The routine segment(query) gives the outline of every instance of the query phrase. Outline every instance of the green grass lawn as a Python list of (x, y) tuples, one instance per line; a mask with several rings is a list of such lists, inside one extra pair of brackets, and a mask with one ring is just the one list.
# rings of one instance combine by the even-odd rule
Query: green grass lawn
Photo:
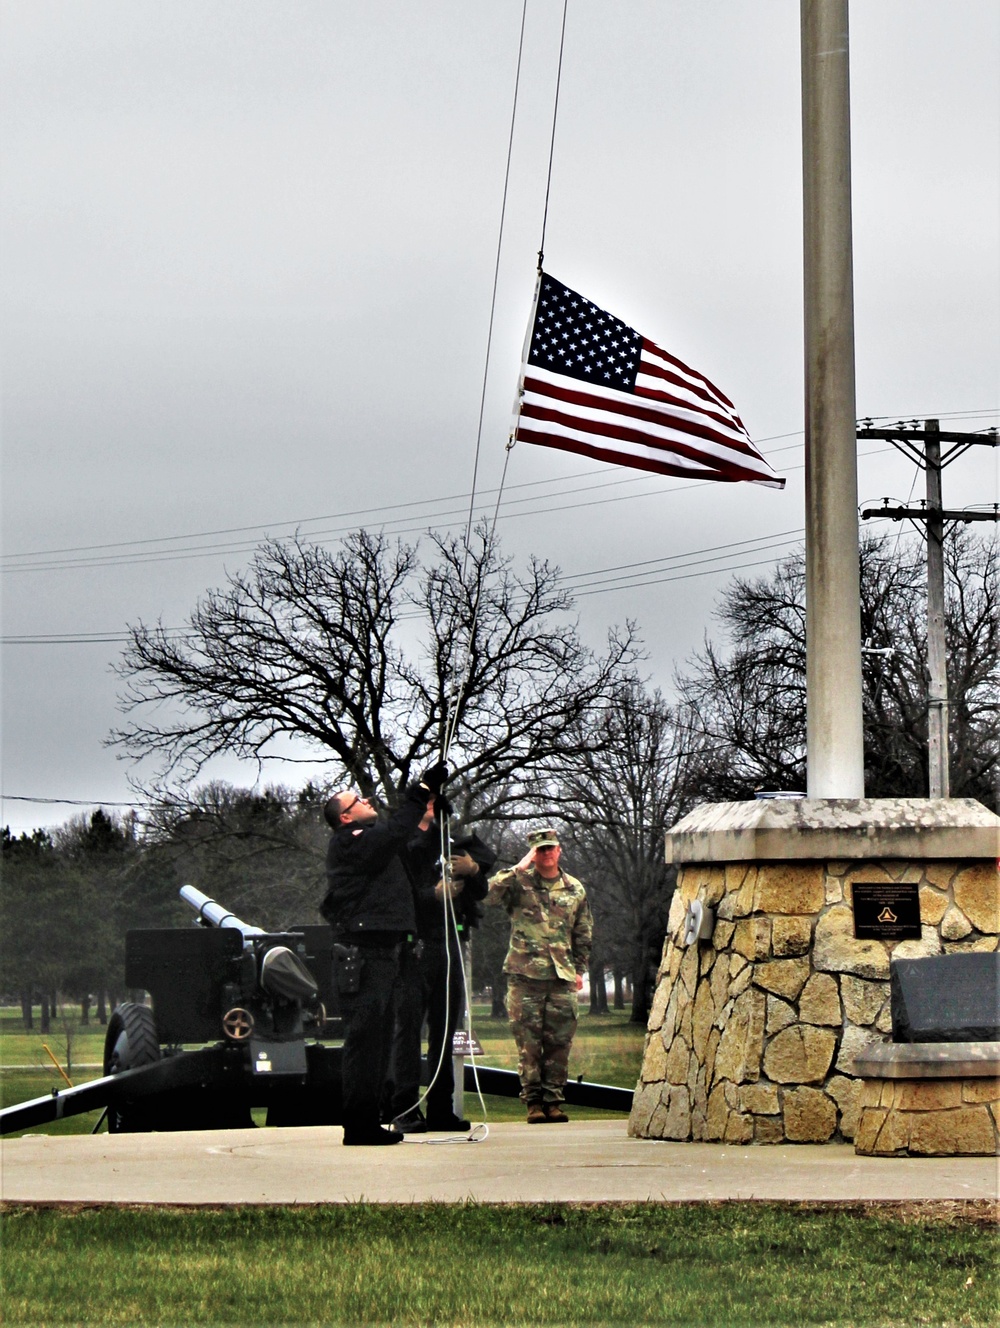
[(47, 1044), (62, 1066), (66, 1067), (67, 1031), (70, 1039), (70, 1073), (74, 1074), (74, 1067), (87, 1063), (102, 1063), (105, 1029), (92, 1017), (88, 1026), (80, 1025), (78, 1007), (66, 1007), (66, 1018), (53, 1018), (49, 1033), (39, 1031), (37, 1010), (34, 1030), (24, 1030), (20, 1009), (12, 1007), (0, 1007), (0, 1067), (46, 1067), (59, 1078), (43, 1049), (43, 1044)]
[[(105, 1032), (93, 1019), (89, 1026), (81, 1027), (76, 1016), (53, 1020), (50, 1034), (24, 1030), (19, 1010), (8, 1007), (0, 1009), (0, 1106), (7, 1106), (47, 1094), (54, 1088), (65, 1088), (65, 1082), (42, 1049), (46, 1043), (66, 1070), (67, 1023), (69, 1027), (70, 1050), (69, 1075), (75, 1085), (100, 1076)], [(595, 1016), (582, 1013), (570, 1063), (570, 1073), (587, 1081), (634, 1088), (639, 1073), (645, 1029), (628, 1021), (628, 1009)], [(483, 1048), (482, 1064), (516, 1070), (517, 1054), (506, 1021), (491, 1019), (486, 1005), (474, 1007), (473, 1029)], [(32, 1133), (73, 1134), (91, 1133), (101, 1113), (91, 1112), (32, 1129)], [(524, 1108), (517, 1099), (488, 1096), (485, 1100), (487, 1121), (523, 1120)], [(574, 1106), (573, 1119), (620, 1119), (619, 1114)], [(474, 1093), (466, 1094), (465, 1114), (479, 1121), (483, 1114)], [(265, 1113), (254, 1113), (261, 1125)]]
[[(35, 1028), (29, 1031), (24, 1029), (20, 1009), (3, 1006), (0, 1010), (0, 1106), (6, 1107), (66, 1087), (66, 1082), (43, 1049), (47, 1045), (63, 1069), (67, 1072), (67, 1031), (69, 1043), (68, 1076), (75, 1085), (101, 1076), (105, 1030), (93, 1018), (88, 1026), (80, 1026), (78, 1008), (66, 1007), (65, 1018), (53, 1018), (50, 1031), (43, 1034), (38, 1027), (37, 1010)], [(67, 1134), (90, 1133), (100, 1114), (94, 1112), (53, 1123), (35, 1133)]]
[(366, 1206), (201, 1210), (8, 1207), (4, 1215), (3, 1263), (5, 1322), (20, 1324), (491, 1324), (864, 1325), (984, 1325), (996, 1323), (998, 1234), (988, 1226), (853, 1209), (735, 1203), (688, 1205), (496, 1206), (478, 1205)]

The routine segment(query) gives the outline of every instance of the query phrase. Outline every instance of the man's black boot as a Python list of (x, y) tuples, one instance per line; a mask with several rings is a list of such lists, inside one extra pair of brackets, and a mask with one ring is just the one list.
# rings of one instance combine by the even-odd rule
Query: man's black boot
[(445, 1114), (435, 1114), (429, 1113), (426, 1122), (426, 1130), (433, 1132), (447, 1132), (451, 1133), (466, 1132), (471, 1128), (471, 1121), (460, 1118), (452, 1112)]
[(344, 1132), (343, 1144), (347, 1146), (384, 1146), (396, 1144), (402, 1142), (404, 1137), (402, 1133), (394, 1129), (386, 1129), (379, 1126), (375, 1126), (362, 1129), (345, 1127)]
[(423, 1115), (416, 1106), (392, 1119), (392, 1128), (404, 1134), (419, 1133), (426, 1132), (429, 1126)]

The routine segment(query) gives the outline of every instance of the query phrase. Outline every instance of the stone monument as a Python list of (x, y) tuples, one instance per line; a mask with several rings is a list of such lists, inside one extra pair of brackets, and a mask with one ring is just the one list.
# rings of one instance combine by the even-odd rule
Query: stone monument
[[(852, 1140), (858, 1125), (862, 1084), (854, 1058), (891, 1037), (889, 959), (997, 949), (1000, 926), (1000, 818), (972, 799), (788, 799), (705, 805), (694, 810), (667, 835), (667, 857), (679, 870), (628, 1132), (645, 1138), (768, 1143)], [(882, 905), (881, 926), (908, 939), (859, 938), (855, 901), (876, 899), (884, 886), (887, 900), (912, 901), (912, 928), (906, 932), (903, 908)], [(702, 904), (701, 938), (684, 944), (689, 904)]]

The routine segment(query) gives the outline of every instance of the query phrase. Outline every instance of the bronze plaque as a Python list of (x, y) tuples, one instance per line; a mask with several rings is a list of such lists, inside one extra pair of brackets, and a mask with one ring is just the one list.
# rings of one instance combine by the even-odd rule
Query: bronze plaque
[(921, 939), (919, 898), (919, 888), (916, 882), (858, 882), (853, 883), (852, 892), (855, 938), (896, 942), (907, 939)]

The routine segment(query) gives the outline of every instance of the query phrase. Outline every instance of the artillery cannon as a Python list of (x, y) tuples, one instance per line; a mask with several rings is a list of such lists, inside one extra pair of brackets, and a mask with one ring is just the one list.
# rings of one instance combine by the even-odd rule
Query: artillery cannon
[(329, 967), (329, 931), (326, 927), (305, 928), (291, 932), (269, 933), (244, 922), (190, 884), (180, 888), (180, 897), (196, 911), (200, 925), (208, 931), (193, 943), (190, 931), (129, 931), (126, 940), (126, 985), (149, 991), (161, 1041), (179, 1043), (221, 1036), (233, 1043), (249, 1042), (254, 1060), (268, 1063), (270, 1074), (306, 1073), (304, 1042), (307, 1027), (320, 1034), (326, 1024), (326, 1001), (332, 998), (332, 983), (327, 979), (321, 996), (320, 982), (306, 962), (313, 964), (324, 978), (329, 976), (321, 967), (324, 959)]
[(197, 913), (197, 926), (185, 929), (130, 930), (126, 935), (125, 986), (148, 992), (149, 1003), (125, 1002), (114, 1010), (106, 1031), (102, 1080), (0, 1111), (0, 1134), (104, 1105), (110, 1132), (252, 1127), (252, 1108), (265, 1106), (267, 1124), (334, 1124), (340, 1120), (340, 1047), (320, 1042), (339, 1032), (339, 1008), (333, 976), (331, 931), (325, 924), (272, 933), (245, 922), (194, 887), (185, 884), (179, 894)]

